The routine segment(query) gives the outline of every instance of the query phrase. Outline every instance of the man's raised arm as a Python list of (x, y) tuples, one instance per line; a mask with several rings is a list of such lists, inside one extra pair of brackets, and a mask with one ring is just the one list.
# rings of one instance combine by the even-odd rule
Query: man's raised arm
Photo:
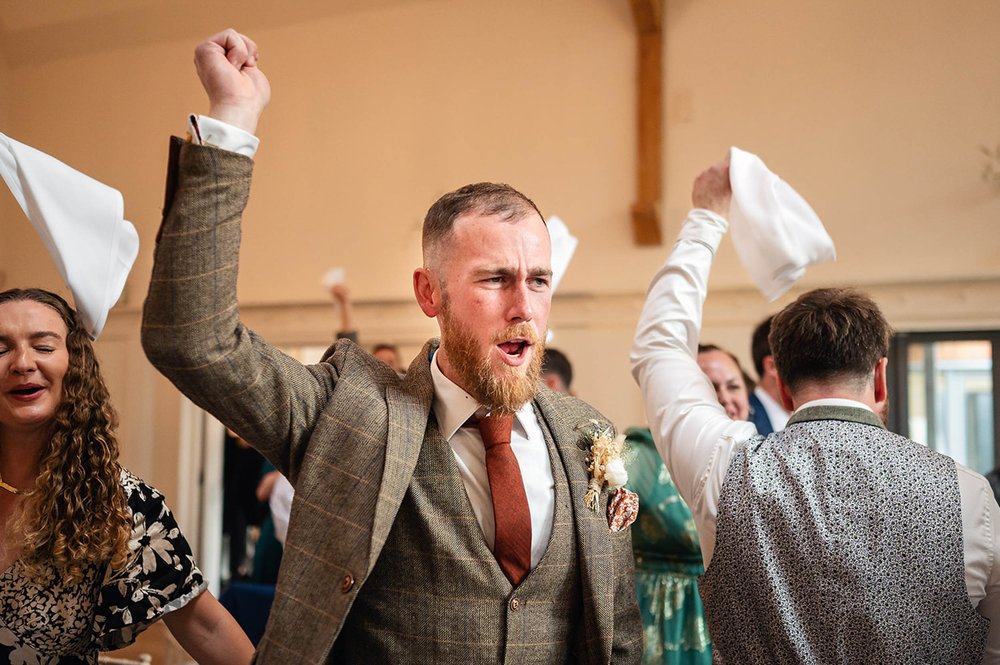
[[(196, 135), (190, 143), (174, 139), (164, 217), (158, 238), (149, 292), (143, 309), (142, 344), (149, 360), (187, 396), (264, 453), (284, 473), (294, 478), (298, 470), (290, 468), (292, 459), (301, 459), (295, 448), (304, 442), (313, 422), (332, 391), (337, 372), (330, 364), (307, 368), (267, 344), (240, 322), (236, 293), (241, 218), (248, 199), (253, 161), (243, 154), (198, 143), (214, 143)], [(256, 66), (258, 50), (254, 42), (230, 29), (199, 44), (194, 62), (209, 98), (211, 115), (223, 128), (212, 136), (226, 136), (228, 132), (250, 135), (271, 95), (267, 79)]]
[(668, 259), (652, 281), (638, 326), (631, 354), (633, 374), (643, 393), (647, 416), (655, 442), (681, 494), (692, 510), (699, 532), (704, 559), (708, 564), (714, 547), (718, 496), (734, 443), (750, 438), (755, 432), (752, 423), (731, 421), (719, 404), (714, 389), (697, 365), (696, 356), (709, 273), (714, 255), (728, 227), (723, 215), (727, 213), (731, 196), (727, 162), (722, 162), (703, 172), (695, 181), (692, 193), (693, 210), (689, 214)]

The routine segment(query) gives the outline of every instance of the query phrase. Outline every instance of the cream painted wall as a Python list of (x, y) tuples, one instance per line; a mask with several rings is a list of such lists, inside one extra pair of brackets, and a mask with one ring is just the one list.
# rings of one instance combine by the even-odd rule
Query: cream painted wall
[[(240, 288), (244, 317), (268, 337), (283, 345), (324, 344), (336, 323), (317, 280), (330, 265), (345, 265), (366, 341), (392, 340), (412, 354), (435, 328), (411, 302), (410, 273), (419, 260), (419, 224), (428, 205), (446, 190), (477, 179), (507, 180), (534, 198), (545, 213), (561, 215), (581, 241), (553, 307), (556, 344), (577, 363), (576, 390), (623, 426), (643, 422), (641, 402), (628, 374), (627, 351), (645, 287), (666, 253), (688, 205), (691, 180), (732, 143), (757, 152), (811, 201), (837, 241), (839, 261), (810, 270), (802, 287), (848, 282), (872, 289), (898, 327), (1000, 327), (1000, 193), (979, 180), (979, 144), (1000, 141), (1000, 82), (994, 26), (1000, 25), (1000, 4), (986, 0), (845, 3), (670, 0), (665, 13), (665, 247), (638, 249), (631, 243), (628, 213), (634, 189), (634, 30), (625, 0), (387, 1), (316, 3), (306, 17), (250, 21), (245, 29), (258, 41), (275, 96), (258, 129), (262, 142), (245, 230)], [(127, 462), (169, 492), (176, 482), (177, 394), (151, 370), (137, 348), (138, 312), (148, 279), (159, 212), (168, 133), (183, 131), (185, 113), (206, 109), (190, 60), (197, 39), (239, 19), (188, 13), (172, 21), (169, 6), (148, 3), (150, 20), (169, 26), (159, 38), (144, 24), (141, 39), (128, 36), (125, 18), (85, 24), (109, 26), (106, 41), (42, 58), (14, 58), (1, 85), (10, 133), (121, 189), (144, 246), (125, 295), (98, 347), (123, 418)], [(704, 335), (746, 357), (752, 323), (787, 300), (769, 306), (755, 293), (727, 242), (712, 281)], [(0, 247), (0, 267), (12, 283), (61, 287), (42, 247), (0, 193), (5, 240)]]
[[(0, 132), (9, 133), (10, 100), (11, 96), (10, 69), (5, 57), (0, 53)], [(4, 288), (6, 277), (7, 256), (11, 250), (11, 242), (0, 242), (0, 289)], [(15, 210), (11, 209), (12, 201), (6, 192), (0, 196), (0, 220), (14, 220), (13, 214)], [(3, 228), (10, 226), (12, 222), (4, 221)]]

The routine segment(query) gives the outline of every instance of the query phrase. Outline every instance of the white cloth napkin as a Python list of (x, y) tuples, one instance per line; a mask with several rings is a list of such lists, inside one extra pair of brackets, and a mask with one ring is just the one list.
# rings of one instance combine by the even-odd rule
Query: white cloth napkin
[[(567, 270), (578, 243), (578, 239), (570, 233), (568, 228), (564, 221), (557, 216), (551, 216), (546, 223), (552, 248), (551, 267), (553, 271), (551, 289), (553, 295)], [(554, 333), (551, 328), (547, 331), (546, 343), (551, 343), (554, 338)]]
[(48, 155), (0, 134), (0, 174), (47, 248), (60, 274), (72, 292), (78, 313), (91, 336), (96, 339), (104, 326), (109, 311), (120, 297), (128, 274), (138, 253), (139, 239), (134, 226), (123, 218), (123, 198), (119, 192), (77, 171)]
[(730, 154), (730, 179), (733, 193), (729, 216), (733, 242), (738, 255), (754, 282), (769, 301), (777, 299), (805, 274), (806, 267), (814, 263), (835, 260), (835, 247), (818, 216), (804, 199), (784, 181), (768, 169), (761, 158), (732, 146)]
[(552, 247), (551, 266), (553, 271), (551, 289), (553, 294), (567, 270), (578, 243), (578, 239), (570, 234), (568, 227), (562, 219), (557, 216), (551, 216), (547, 222), (547, 226)]

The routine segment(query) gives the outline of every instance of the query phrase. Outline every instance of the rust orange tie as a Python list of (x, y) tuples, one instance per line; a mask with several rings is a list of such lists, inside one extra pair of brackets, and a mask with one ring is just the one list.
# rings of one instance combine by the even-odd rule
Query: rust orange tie
[(513, 416), (490, 416), (483, 417), (479, 422), (479, 429), (483, 439), (486, 455), (486, 464), (494, 511), (495, 527), (494, 555), (506, 577), (517, 587), (530, 571), (531, 555), (531, 524), (529, 507), (519, 466), (510, 444)]

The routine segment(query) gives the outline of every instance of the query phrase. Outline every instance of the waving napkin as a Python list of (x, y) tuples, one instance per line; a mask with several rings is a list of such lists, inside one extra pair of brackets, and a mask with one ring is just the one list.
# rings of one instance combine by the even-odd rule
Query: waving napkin
[(73, 169), (48, 155), (0, 134), (0, 174), (47, 248), (60, 274), (72, 292), (76, 307), (86, 328), (94, 339), (101, 332), (109, 311), (121, 295), (127, 276), (138, 253), (139, 241), (134, 225), (123, 219), (123, 199), (119, 192)]
[[(561, 281), (567, 270), (578, 243), (578, 239), (570, 233), (568, 227), (562, 219), (557, 216), (551, 216), (546, 223), (549, 234), (552, 250), (551, 258), (552, 276), (551, 290), (553, 294)], [(554, 337), (553, 330), (548, 329), (545, 343), (550, 343)]]
[(834, 244), (817, 215), (805, 200), (783, 180), (769, 170), (760, 157), (732, 146), (730, 154), (730, 179), (733, 193), (729, 216), (733, 242), (738, 255), (757, 286), (769, 301), (777, 299), (805, 274), (806, 267), (814, 263), (835, 260)]

